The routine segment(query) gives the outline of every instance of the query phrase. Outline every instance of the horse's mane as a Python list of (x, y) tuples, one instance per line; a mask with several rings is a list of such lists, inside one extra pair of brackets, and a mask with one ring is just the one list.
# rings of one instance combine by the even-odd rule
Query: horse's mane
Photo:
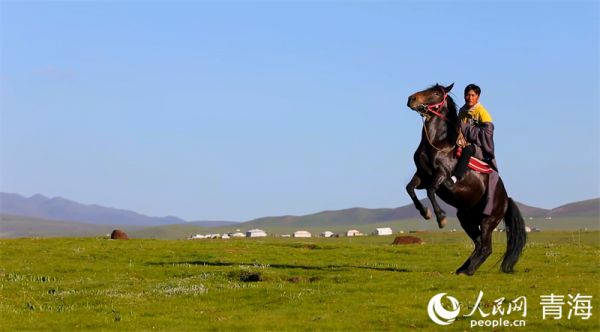
[(448, 118), (451, 122), (453, 124), (457, 124), (458, 122), (458, 117), (457, 106), (454, 101), (452, 97), (449, 95), (447, 95), (446, 100), (448, 111)]
[[(449, 122), (449, 126), (453, 126), (456, 130), (449, 132), (450, 140), (455, 141), (457, 134), (459, 131), (459, 120), (458, 115), (457, 106), (450, 94), (446, 94), (446, 99), (447, 111), (446, 116)], [(445, 90), (444, 86), (436, 84), (431, 87), (431, 89), (435, 89), (439, 90), (440, 89)]]

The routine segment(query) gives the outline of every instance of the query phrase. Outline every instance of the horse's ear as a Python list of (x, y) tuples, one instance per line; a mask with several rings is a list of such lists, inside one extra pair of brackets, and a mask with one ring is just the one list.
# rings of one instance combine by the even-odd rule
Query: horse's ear
[(454, 85), (454, 83), (453, 83), (448, 86), (444, 88), (444, 89), (446, 93), (450, 92)]

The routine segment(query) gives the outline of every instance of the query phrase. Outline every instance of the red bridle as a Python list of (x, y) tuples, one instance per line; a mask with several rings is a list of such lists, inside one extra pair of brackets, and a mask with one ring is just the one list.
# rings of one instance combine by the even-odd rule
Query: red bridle
[(438, 103), (434, 104), (424, 105), (427, 111), (430, 112), (446, 121), (448, 121), (448, 120), (443, 114), (438, 111), (440, 109), (444, 106), (447, 96), (447, 94), (444, 90), (444, 95), (442, 100)]

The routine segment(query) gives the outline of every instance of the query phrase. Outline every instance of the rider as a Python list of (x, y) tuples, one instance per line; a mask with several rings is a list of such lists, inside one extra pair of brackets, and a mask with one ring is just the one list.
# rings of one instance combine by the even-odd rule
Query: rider
[(480, 87), (474, 84), (469, 84), (464, 91), (465, 105), (461, 107), (459, 113), (460, 127), (465, 139), (471, 144), (463, 148), (453, 175), (444, 183), (449, 189), (458, 181), (464, 177), (468, 169), (469, 158), (475, 154), (475, 145), (481, 148), (483, 154), (484, 160), (497, 170), (494, 152), (494, 144), (493, 140), (494, 126), (492, 122), (492, 118), (488, 112), (479, 102), (481, 91)]

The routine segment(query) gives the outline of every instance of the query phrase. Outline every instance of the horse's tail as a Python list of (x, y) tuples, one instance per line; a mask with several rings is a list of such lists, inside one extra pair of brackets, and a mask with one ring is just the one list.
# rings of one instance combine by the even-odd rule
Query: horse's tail
[(506, 227), (507, 241), (507, 249), (505, 254), (504, 254), (501, 266), (501, 270), (506, 273), (511, 273), (515, 264), (516, 264), (524, 248), (527, 238), (524, 220), (518, 207), (513, 200), (509, 196), (508, 201), (508, 207), (504, 217)]

